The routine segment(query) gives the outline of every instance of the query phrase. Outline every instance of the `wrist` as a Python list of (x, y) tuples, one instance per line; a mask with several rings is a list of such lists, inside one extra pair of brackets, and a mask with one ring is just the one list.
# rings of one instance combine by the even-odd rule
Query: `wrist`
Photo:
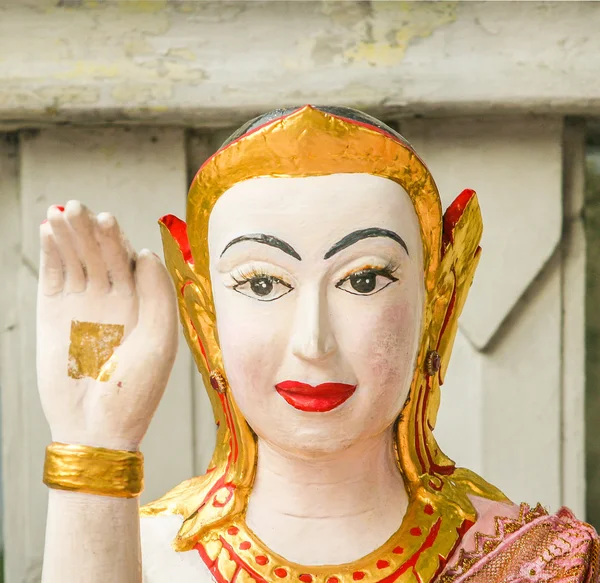
[(101, 448), (110, 450), (114, 450), (134, 452), (139, 452), (140, 448), (140, 444), (139, 440), (134, 440), (116, 436), (105, 436), (87, 432), (83, 433), (56, 431), (52, 430), (52, 442), (70, 445), (77, 445), (86, 447)]

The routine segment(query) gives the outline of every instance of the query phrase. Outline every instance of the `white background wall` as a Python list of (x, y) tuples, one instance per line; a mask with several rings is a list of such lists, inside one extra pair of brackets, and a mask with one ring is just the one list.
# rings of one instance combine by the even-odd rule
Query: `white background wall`
[[(39, 224), (48, 205), (78, 197), (96, 211), (114, 211), (136, 246), (161, 251), (156, 220), (166, 212), (182, 216), (190, 177), (233, 125), (272, 107), (306, 103), (342, 104), (366, 109), (397, 126), (429, 164), (447, 205), (464, 187), (478, 190), (485, 223), (482, 260), (461, 325), (443, 396), (437, 434), (448, 454), (504, 489), (515, 501), (543, 502), (553, 509), (566, 503), (583, 517), (585, 480), (583, 470), (584, 241), (581, 220), (584, 128), (567, 115), (600, 113), (600, 79), (598, 71), (600, 6), (589, 3), (506, 3), (296, 2), (213, 3), (209, 2), (20, 2), (5, 0), (0, 5), (0, 231), (0, 383), (2, 387), (4, 522), (7, 579), (10, 583), (39, 581), (46, 498), (41, 478), (44, 449), (50, 439), (35, 387), (34, 326)], [(184, 341), (170, 384), (143, 448), (147, 461), (147, 501), (205, 467), (214, 437), (210, 412)]]

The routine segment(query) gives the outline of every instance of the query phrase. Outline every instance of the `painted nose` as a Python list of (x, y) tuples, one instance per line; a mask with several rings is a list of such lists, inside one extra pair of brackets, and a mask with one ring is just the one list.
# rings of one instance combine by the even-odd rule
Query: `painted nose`
[(298, 303), (298, 308), (292, 342), (292, 353), (300, 359), (308, 361), (320, 361), (325, 359), (335, 352), (337, 347), (331, 324), (325, 292), (318, 289), (306, 290)]

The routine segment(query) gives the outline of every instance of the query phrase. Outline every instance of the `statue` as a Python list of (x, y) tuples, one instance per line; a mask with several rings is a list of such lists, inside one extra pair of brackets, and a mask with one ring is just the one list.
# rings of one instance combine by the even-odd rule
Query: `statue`
[[(426, 166), (403, 137), (376, 119), (350, 108), (308, 107), (270, 112), (243, 125), (198, 172), (188, 193), (187, 224), (172, 215), (160, 219), (167, 271), (158, 258), (145, 250), (135, 255), (111, 214), (94, 215), (78, 202), (51, 208), (41, 230), (42, 252), (38, 318), (38, 368), (40, 393), (54, 442), (47, 449), (44, 479), (50, 491), (43, 581), (278, 583), (418, 583), (597, 582), (599, 540), (593, 528), (577, 520), (566, 508), (551, 516), (540, 506), (516, 505), (485, 480), (446, 458), (432, 434), (459, 317), (477, 266), (482, 225), (476, 193), (465, 189), (443, 215), (437, 188)], [(209, 393), (217, 427), (217, 446), (205, 475), (188, 480), (139, 512), (143, 460), (138, 448), (166, 384), (176, 350), (176, 302), (185, 334)]]

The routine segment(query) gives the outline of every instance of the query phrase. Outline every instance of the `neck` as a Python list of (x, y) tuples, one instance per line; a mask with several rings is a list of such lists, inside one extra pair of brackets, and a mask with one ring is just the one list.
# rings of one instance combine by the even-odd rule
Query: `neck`
[(339, 452), (318, 457), (305, 458), (289, 454), (259, 439), (257, 472), (247, 511), (247, 524), (269, 548), (288, 559), (303, 564), (339, 564), (359, 559), (382, 545), (398, 528), (405, 513), (408, 501), (403, 481), (395, 461), (392, 428), (381, 434), (363, 441)]

